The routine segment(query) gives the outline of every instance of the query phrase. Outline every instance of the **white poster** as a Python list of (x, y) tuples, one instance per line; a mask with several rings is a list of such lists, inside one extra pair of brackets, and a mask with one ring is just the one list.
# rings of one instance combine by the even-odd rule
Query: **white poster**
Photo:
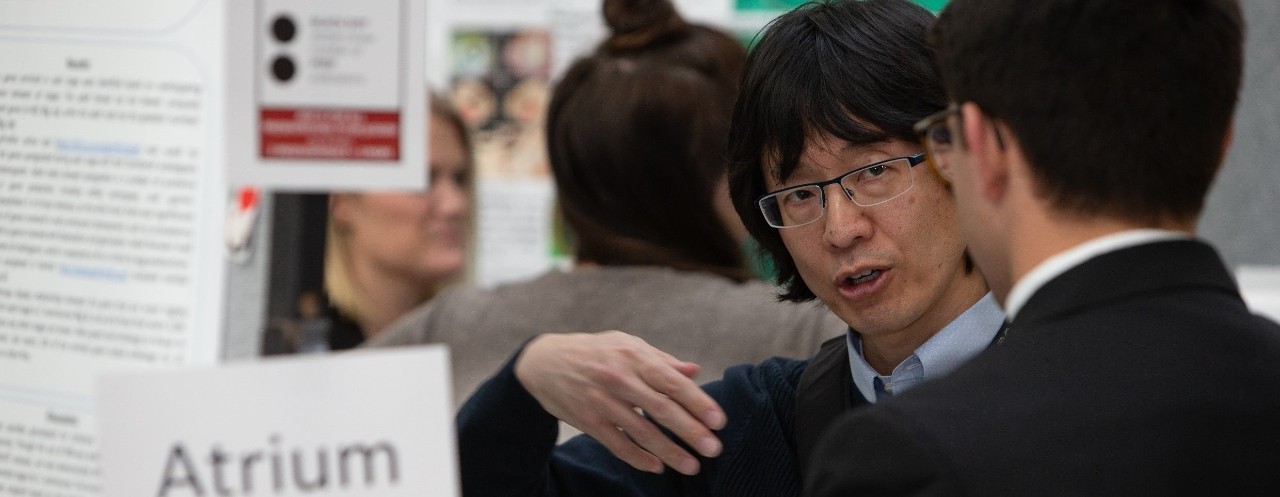
[(484, 286), (532, 278), (563, 263), (552, 252), (554, 245), (554, 188), (550, 181), (506, 180), (492, 179), (481, 183), (476, 187), (478, 201), (476, 245), (475, 283)]
[(257, 363), (156, 373), (107, 375), (99, 389), (106, 497), (251, 496), (457, 496), (458, 488), (451, 385), (447, 352), (441, 345), (320, 357), (276, 359)]
[(96, 422), (92, 407), (92, 381), (101, 372), (122, 369), (149, 369), (215, 362), (220, 349), (224, 249), (221, 229), (226, 196), (222, 134), (223, 84), (223, 12), (219, 3), (206, 1), (0, 1), (0, 372), (0, 495), (100, 495)]
[(1274, 321), (1280, 322), (1280, 266), (1242, 266), (1237, 269), (1235, 274), (1242, 296), (1252, 312), (1265, 316)]
[(236, 2), (228, 11), (228, 33), (244, 34), (229, 37), (228, 86), (232, 98), (228, 118), (231, 183), (294, 191), (421, 190), (426, 187), (426, 171), (425, 0), (256, 0)]
[[(282, 0), (45, 0), (0, 0), (0, 496), (94, 496), (102, 494), (98, 436), (92, 384), (102, 373), (216, 363), (222, 351), (225, 263), (243, 239), (234, 232), (252, 218), (256, 190), (230, 190), (229, 165), (246, 165), (265, 155), (307, 165), (266, 180), (290, 181), (302, 186), (421, 188), (425, 181), (425, 90), (422, 86), (424, 0), (293, 2)], [(346, 133), (359, 160), (312, 160), (304, 145), (265, 150), (253, 136), (287, 137), (297, 130)], [(261, 64), (285, 56), (296, 57), (292, 87), (262, 88), (264, 78), (283, 78), (285, 68)], [(290, 42), (285, 23), (276, 23), (286, 12), (297, 22)], [(254, 45), (269, 35), (276, 37), (276, 48)], [(349, 107), (325, 107), (325, 102), (339, 99)], [(338, 172), (353, 164), (355, 173), (344, 176)], [(318, 148), (338, 143), (323, 137)]]

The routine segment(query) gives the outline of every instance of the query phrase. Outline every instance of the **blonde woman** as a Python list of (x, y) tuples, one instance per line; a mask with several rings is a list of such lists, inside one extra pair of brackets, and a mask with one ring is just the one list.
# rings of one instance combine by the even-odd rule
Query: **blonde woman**
[(383, 192), (335, 193), (330, 196), (323, 283), (330, 303), (329, 315), (332, 325), (329, 334), (329, 348), (336, 350), (353, 348), (378, 333), (402, 315), (429, 299), (445, 284), (461, 275), (465, 268), (466, 242), (470, 232), (472, 159), (466, 127), (448, 100), (432, 95), (429, 133), (429, 188), (424, 192)]

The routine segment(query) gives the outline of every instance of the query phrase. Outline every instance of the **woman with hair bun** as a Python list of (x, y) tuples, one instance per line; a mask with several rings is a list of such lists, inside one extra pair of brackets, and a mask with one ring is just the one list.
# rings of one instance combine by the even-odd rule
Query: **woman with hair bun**
[(514, 351), (537, 334), (575, 330), (623, 330), (702, 365), (701, 378), (716, 378), (727, 366), (774, 356), (807, 357), (826, 339), (844, 332), (845, 325), (820, 304), (778, 303), (774, 286), (749, 278), (734, 231), (741, 221), (722, 217), (717, 209), (726, 172), (726, 140), (745, 50), (734, 38), (713, 29), (684, 22), (668, 1), (605, 1), (605, 15), (614, 33), (593, 54), (574, 62), (554, 89), (547, 120), (548, 155), (562, 210), (571, 232), (577, 264), (569, 270), (555, 270), (530, 280), (490, 288), (456, 287), (441, 294), (368, 344), (378, 346), (446, 342), (451, 348), (458, 403), (505, 363)]

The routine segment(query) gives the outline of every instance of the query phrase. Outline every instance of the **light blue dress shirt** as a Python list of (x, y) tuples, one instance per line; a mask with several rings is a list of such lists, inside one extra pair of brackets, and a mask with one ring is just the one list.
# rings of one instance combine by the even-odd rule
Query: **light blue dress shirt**
[(923, 382), (945, 376), (990, 346), (1005, 320), (1005, 316), (992, 294), (988, 293), (977, 302), (920, 346), (888, 375), (880, 375), (867, 363), (862, 354), (860, 336), (850, 330), (847, 334), (849, 359), (853, 381), (860, 392), (871, 404), (877, 401), (875, 382), (877, 376), (883, 384), (884, 391), (890, 395), (902, 393)]

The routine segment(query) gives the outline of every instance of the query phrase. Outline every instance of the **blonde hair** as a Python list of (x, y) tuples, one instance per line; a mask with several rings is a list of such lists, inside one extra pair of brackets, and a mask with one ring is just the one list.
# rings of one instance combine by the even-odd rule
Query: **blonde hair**
[[(326, 236), (323, 269), (323, 279), (325, 292), (331, 305), (344, 315), (358, 322), (367, 306), (353, 279), (348, 263), (350, 251), (348, 230), (336, 222), (331, 212), (326, 222)], [(461, 140), (469, 168), (473, 159), (469, 132), (457, 109), (446, 99), (431, 91), (429, 95), (429, 113), (431, 117), (440, 119), (448, 123), (456, 129)], [(428, 299), (438, 290), (442, 283), (436, 283), (428, 291)]]

